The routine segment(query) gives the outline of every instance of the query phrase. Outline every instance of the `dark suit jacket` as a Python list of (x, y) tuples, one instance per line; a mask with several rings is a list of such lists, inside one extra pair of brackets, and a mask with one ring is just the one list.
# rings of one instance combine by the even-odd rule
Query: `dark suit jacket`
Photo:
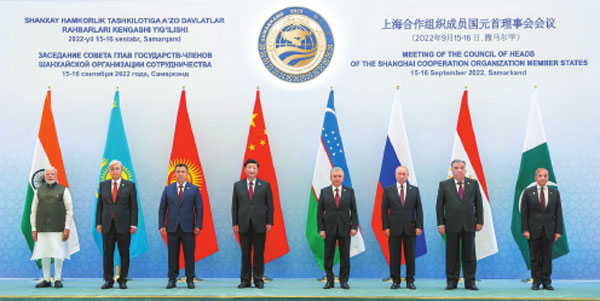
[(117, 195), (116, 200), (113, 204), (112, 195), (112, 180), (109, 179), (100, 183), (99, 187), (96, 216), (96, 226), (101, 225), (103, 233), (109, 233), (113, 214), (117, 233), (128, 233), (131, 226), (137, 227), (138, 221), (138, 212), (136, 187), (134, 183), (121, 178), (121, 183)]
[[(553, 239), (555, 233), (563, 235), (563, 221), (560, 194), (558, 190), (548, 186), (548, 197), (546, 209), (542, 210), (539, 198), (539, 192), (537, 189), (537, 184), (524, 190), (521, 201), (520, 209), (521, 211), (521, 226), (522, 232), (529, 231), (532, 238), (536, 239), (540, 238), (542, 234), (545, 234), (548, 239)], [(542, 233), (542, 226), (544, 229), (545, 233)]]
[(247, 185), (247, 178), (234, 183), (232, 199), (232, 225), (239, 225), (239, 232), (244, 233), (248, 232), (251, 220), (254, 232), (259, 233), (265, 233), (267, 224), (273, 225), (273, 200), (272, 191), (269, 183), (263, 180), (257, 178), (254, 183), (252, 200), (250, 200)]
[(350, 230), (352, 229), (357, 230), (358, 224), (357, 209), (355, 197), (353, 189), (342, 185), (341, 197), (340, 199), (339, 208), (336, 208), (335, 201), (335, 196), (331, 185), (321, 189), (317, 209), (317, 217), (318, 231), (324, 231), (329, 234), (336, 233), (337, 229), (341, 235), (350, 235)]
[(479, 187), (479, 184), (477, 180), (465, 178), (463, 182), (463, 197), (462, 201), (459, 197), (454, 178), (440, 182), (438, 192), (436, 208), (438, 226), (445, 224), (446, 232), (459, 232), (463, 230), (467, 232), (475, 232), (475, 224), (484, 224), (483, 215), (482, 199)]
[(195, 227), (202, 229), (203, 213), (203, 205), (201, 195), (197, 186), (191, 183), (187, 182), (184, 187), (181, 201), (179, 200), (178, 191), (178, 184), (175, 182), (164, 188), (159, 208), (159, 228), (166, 227), (167, 232), (176, 232), (179, 225), (182, 231), (186, 233), (193, 232)]
[(381, 208), (382, 212), (382, 226), (383, 230), (390, 228), (391, 230), (391, 235), (401, 235), (404, 233), (408, 235), (415, 235), (415, 228), (423, 229), (423, 214), (421, 201), (418, 187), (407, 184), (405, 194), (405, 205), (402, 206), (397, 185), (395, 182), (394, 184), (387, 187), (383, 191)]

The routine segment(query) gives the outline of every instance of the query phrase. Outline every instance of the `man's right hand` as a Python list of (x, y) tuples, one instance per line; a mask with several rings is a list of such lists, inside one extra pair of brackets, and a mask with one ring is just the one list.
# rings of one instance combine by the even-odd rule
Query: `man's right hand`
[(38, 239), (37, 235), (37, 231), (32, 231), (32, 237), (33, 241), (36, 241), (36, 243)]
[(324, 239), (326, 238), (326, 234), (325, 231), (319, 231), (319, 235)]
[(234, 232), (238, 233), (239, 231), (239, 225), (233, 225), (233, 228)]
[(524, 233), (523, 231), (523, 235), (528, 241), (530, 238), (530, 233), (529, 231), (525, 231)]
[(159, 229), (161, 235), (164, 236), (167, 234), (166, 229), (167, 228), (163, 227)]
[(438, 232), (442, 235), (444, 235), (446, 233), (445, 229), (445, 225), (442, 225), (438, 226)]
[(388, 237), (390, 236), (391, 232), (390, 228), (388, 228), (383, 231), (385, 236)]
[(96, 228), (99, 233), (102, 234), (102, 226), (100, 225), (99, 224)]

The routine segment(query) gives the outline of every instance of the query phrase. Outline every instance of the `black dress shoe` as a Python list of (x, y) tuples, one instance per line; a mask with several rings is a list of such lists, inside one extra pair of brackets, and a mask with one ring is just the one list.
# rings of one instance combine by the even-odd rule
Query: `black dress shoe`
[(128, 288), (125, 282), (120, 282), (119, 284), (119, 288), (122, 289), (126, 289)]
[(347, 282), (342, 282), (340, 285), (341, 288), (344, 289), (350, 289), (350, 288)]
[(466, 286), (465, 289), (476, 291), (478, 291), (479, 290), (477, 286), (474, 284), (468, 286)]
[(57, 288), (63, 288), (63, 284), (61, 280), (56, 280), (54, 283), (54, 287)]
[(254, 284), (257, 289), (264, 289), (264, 282), (260, 281), (262, 282), (255, 282)]
[(105, 281), (101, 288), (102, 289), (106, 289), (113, 288), (114, 282), (111, 282)]
[(40, 288), (51, 287), (51, 282), (44, 280), (41, 281), (41, 282), (35, 285), (35, 288)]
[(323, 289), (330, 289), (334, 287), (334, 286), (333, 282), (327, 282), (323, 287)]
[(453, 290), (457, 288), (457, 285), (453, 284), (448, 284), (445, 289), (446, 290)]
[(238, 286), (239, 289), (251, 287), (250, 283), (247, 283), (243, 282), (245, 283), (240, 283)]
[(171, 289), (176, 287), (176, 280), (172, 279), (169, 279), (168, 283), (166, 287), (166, 289)]
[(407, 282), (406, 286), (407, 288), (412, 290), (416, 289), (416, 287), (413, 282)]
[(534, 290), (539, 290), (540, 284), (535, 284), (536, 283), (532, 284), (532, 285), (531, 289)]
[(391, 286), (390, 288), (393, 289), (399, 289), (400, 287), (400, 283), (398, 282), (394, 282)]
[(187, 281), (187, 288), (190, 289), (194, 289), (195, 287), (194, 281), (192, 279), (191, 281)]
[(554, 290), (553, 286), (549, 284), (548, 285), (544, 285), (543, 288), (547, 290)]

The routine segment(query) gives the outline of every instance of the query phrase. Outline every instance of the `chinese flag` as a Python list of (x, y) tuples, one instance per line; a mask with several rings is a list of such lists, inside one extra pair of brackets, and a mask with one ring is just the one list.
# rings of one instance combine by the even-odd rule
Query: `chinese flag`
[[(260, 94), (257, 89), (255, 104), (251, 120), (246, 149), (243, 162), (251, 158), (256, 160), (259, 164), (258, 178), (262, 179), (269, 182), (272, 190), (274, 213), (272, 227), (266, 236), (264, 261), (267, 263), (275, 259), (288, 253), (289, 249), (281, 207), (276, 175), (273, 163), (260, 100)], [(245, 175), (242, 169), (241, 179), (245, 179)], [(236, 232), (236, 236), (239, 243), (239, 237)]]
[[(183, 163), (188, 166), (189, 172), (187, 181), (198, 186), (202, 197), (203, 205), (203, 223), (201, 233), (196, 237), (195, 256), (196, 262), (218, 251), (218, 247), (213, 222), (208, 193), (206, 187), (205, 179), (196, 146), (186, 104), (186, 94), (184, 89), (181, 94), (174, 136), (173, 145), (170, 158), (167, 185), (176, 181), (174, 173), (174, 168), (176, 164)], [(183, 250), (181, 250), (179, 268), (184, 268), (184, 263)], [(163, 239), (167, 244), (167, 238), (163, 235)]]

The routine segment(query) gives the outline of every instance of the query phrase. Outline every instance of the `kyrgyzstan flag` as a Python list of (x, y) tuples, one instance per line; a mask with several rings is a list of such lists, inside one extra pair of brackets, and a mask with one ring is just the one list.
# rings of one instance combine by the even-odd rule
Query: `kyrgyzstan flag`
[[(196, 262), (218, 251), (218, 246), (212, 216), (205, 178), (198, 154), (186, 104), (186, 94), (184, 89), (181, 94), (171, 154), (169, 164), (169, 168), (167, 180), (167, 185), (176, 181), (174, 170), (175, 166), (180, 163), (186, 164), (189, 170), (187, 181), (198, 186), (202, 197), (204, 215), (203, 220), (202, 229), (196, 238), (195, 257)], [(179, 268), (181, 269), (185, 266), (183, 250), (180, 253)], [(167, 238), (163, 235), (163, 239), (167, 244)]]
[[(260, 99), (260, 94), (257, 88), (255, 104), (250, 124), (246, 150), (243, 161), (244, 162), (248, 159), (255, 159), (259, 164), (258, 178), (269, 182), (272, 190), (274, 214), (273, 217), (273, 224), (269, 232), (267, 232), (265, 245), (264, 262), (267, 263), (288, 253), (289, 249), (281, 207), (276, 174), (274, 168), (266, 129)], [(242, 168), (241, 179), (246, 178)], [(239, 243), (239, 237), (236, 232), (236, 236)]]

